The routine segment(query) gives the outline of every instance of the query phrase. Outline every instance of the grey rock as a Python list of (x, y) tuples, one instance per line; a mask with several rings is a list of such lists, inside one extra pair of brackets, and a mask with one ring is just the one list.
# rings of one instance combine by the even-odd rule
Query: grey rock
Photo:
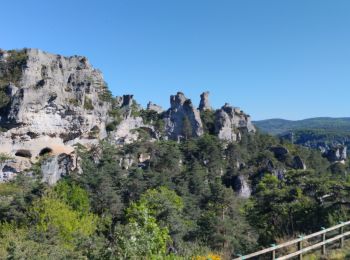
[(238, 108), (233, 107), (226, 103), (222, 108), (216, 111), (215, 116), (215, 131), (219, 138), (223, 140), (234, 142), (235, 141), (239, 141), (241, 131), (254, 132), (256, 131), (254, 125), (252, 124), (250, 116), (244, 113)]
[[(46, 146), (50, 146), (54, 153), (71, 152), (75, 143), (90, 143), (91, 129), (99, 129), (96, 138), (106, 138), (105, 126), (109, 104), (99, 97), (105, 93), (105, 84), (101, 72), (93, 68), (85, 57), (79, 56), (65, 57), (48, 53), (35, 49), (26, 49), (26, 65), (19, 76), (18, 82), (9, 82), (9, 89), (8, 93), (10, 101), (6, 109), (1, 111), (0, 125), (9, 128), (8, 132), (0, 133), (0, 153), (8, 153), (13, 156), (20, 150), (28, 150), (34, 159)], [(5, 51), (3, 57), (3, 62), (1, 66), (6, 66), (6, 58), (11, 54)]]
[(274, 154), (274, 155), (277, 159), (281, 159), (282, 158), (286, 155), (290, 153), (289, 152), (287, 148), (280, 146), (273, 146), (275, 147), (271, 147), (270, 149)]
[(302, 160), (300, 156), (295, 156), (293, 159), (293, 168), (296, 169), (305, 170), (307, 169), (306, 165), (303, 160)]
[(9, 181), (16, 177), (19, 174), (31, 167), (31, 163), (29, 159), (27, 158), (11, 158), (0, 163), (0, 182), (4, 182)]
[[(15, 158), (12, 168), (16, 169), (17, 173), (30, 168), (32, 163), (48, 149), (53, 156), (58, 156), (63, 153), (69, 154), (74, 151), (73, 145), (77, 143), (88, 145), (98, 143), (98, 139), (106, 138), (105, 126), (107, 121), (110, 104), (101, 98), (106, 92), (106, 87), (101, 72), (93, 68), (85, 57), (79, 56), (64, 57), (35, 49), (27, 49), (22, 52), (25, 53), (25, 65), (17, 76), (17, 80), (8, 83), (6, 92), (10, 101), (8, 105), (0, 110), (0, 125), (10, 130), (0, 133), (0, 153), (7, 153)], [(2, 51), (0, 58), (0, 76), (2, 80), (6, 80), (4, 72), (6, 68), (8, 59), (14, 53), (9, 51)]]
[(163, 112), (163, 108), (162, 107), (151, 102), (150, 101), (147, 105), (147, 110), (149, 110), (157, 112), (159, 114)]
[(202, 111), (208, 110), (212, 110), (211, 105), (210, 107), (209, 96), (209, 92), (207, 91), (208, 92), (204, 92), (200, 95), (200, 99), (199, 110)]
[(41, 166), (41, 170), (43, 177), (42, 176), (42, 181), (49, 184), (49, 185), (53, 185), (64, 176), (68, 175), (75, 167), (74, 160), (72, 156), (67, 154), (62, 153), (62, 154), (51, 157), (44, 161)]
[(239, 197), (244, 198), (250, 198), (252, 191), (246, 179), (243, 175), (238, 175), (240, 176), (236, 176), (233, 181), (233, 188), (237, 193)]
[(286, 172), (286, 169), (285, 169), (281, 167), (276, 166), (271, 160), (266, 160), (265, 165), (266, 166), (262, 168), (260, 172), (262, 178), (265, 174), (266, 173), (270, 173), (275, 176), (280, 180), (283, 180)]
[(170, 98), (171, 107), (165, 114), (165, 127), (166, 135), (170, 138), (176, 140), (180, 139), (184, 137), (184, 121), (188, 119), (191, 129), (192, 137), (198, 137), (203, 135), (203, 127), (199, 112), (193, 105), (190, 99), (186, 98), (183, 93), (179, 92), (175, 95), (172, 95)]
[(324, 156), (331, 162), (338, 162), (345, 161), (347, 158), (347, 147), (343, 145), (338, 145), (330, 148), (324, 153)]

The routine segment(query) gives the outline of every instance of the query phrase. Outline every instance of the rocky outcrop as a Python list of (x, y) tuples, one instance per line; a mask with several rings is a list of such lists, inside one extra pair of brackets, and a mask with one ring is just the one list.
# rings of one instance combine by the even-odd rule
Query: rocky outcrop
[(240, 137), (240, 131), (255, 132), (255, 128), (251, 122), (250, 116), (245, 114), (239, 108), (235, 108), (226, 103), (222, 108), (216, 111), (215, 118), (215, 131), (219, 138), (223, 140), (230, 141), (239, 141)]
[(238, 196), (242, 198), (250, 198), (252, 191), (250, 186), (247, 181), (245, 177), (241, 175), (237, 176), (236, 176), (233, 181), (233, 188), (237, 193)]
[(117, 127), (116, 130), (110, 133), (110, 137), (113, 143), (118, 145), (129, 144), (139, 139), (140, 133), (139, 131), (147, 129), (150, 133), (155, 135), (154, 132), (154, 128), (151, 126), (144, 124), (144, 123), (141, 117), (128, 117), (124, 119), (123, 119)]
[[(8, 104), (1, 109), (0, 125), (8, 130), (0, 135), (0, 152), (16, 156), (19, 150), (29, 150), (32, 158), (38, 157), (42, 149), (48, 147), (56, 153), (73, 151), (72, 144), (79, 142), (89, 142), (92, 129), (97, 137), (102, 138), (106, 137), (105, 125), (108, 108), (108, 103), (101, 98), (106, 91), (101, 72), (93, 68), (85, 57), (77, 56), (67, 57), (51, 54), (35, 49), (26, 49), (25, 54), (25, 65), (17, 76), (19, 80), (3, 82), (5, 88), (9, 89), (7, 96), (9, 100)], [(5, 67), (13, 52), (2, 52), (0, 66)]]
[(325, 157), (331, 162), (333, 163), (336, 162), (344, 162), (347, 158), (347, 147), (342, 145), (339, 145), (332, 147), (325, 151), (324, 156)]
[[(109, 138), (112, 143), (119, 145), (128, 144), (138, 140), (140, 135), (140, 131), (145, 131), (149, 133), (153, 137), (157, 140), (157, 135), (155, 131), (153, 126), (146, 124), (143, 119), (140, 115), (141, 107), (137, 104), (133, 98), (133, 95), (125, 95), (121, 97), (116, 97), (116, 101), (113, 105), (113, 109), (119, 111), (120, 121), (116, 126), (115, 130), (111, 131), (109, 134)], [(110, 122), (113, 119), (109, 119)]]
[(18, 174), (31, 167), (31, 164), (29, 160), (25, 158), (9, 158), (0, 162), (0, 182), (5, 182), (10, 180), (17, 176), (17, 174)]
[(293, 167), (294, 169), (305, 170), (307, 169), (306, 165), (300, 156), (294, 156), (293, 161)]
[(42, 163), (41, 168), (42, 176), (42, 181), (48, 183), (49, 185), (53, 185), (57, 183), (57, 181), (62, 178), (60, 177), (66, 176), (72, 171), (74, 170), (76, 166), (74, 162), (75, 162), (74, 157), (63, 153), (56, 156), (54, 156), (50, 157)]
[(163, 108), (162, 107), (151, 102), (150, 101), (147, 105), (147, 110), (155, 111), (155, 112), (159, 113), (159, 114), (163, 112)]
[[(48, 53), (35, 49), (26, 49), (18, 51), (6, 51), (0, 50), (0, 154), (7, 154), (14, 158), (0, 164), (0, 181), (9, 179), (19, 173), (27, 170), (44, 155), (49, 154), (49, 158), (42, 166), (45, 181), (52, 185), (72, 167), (68, 157), (74, 155), (74, 145), (79, 143), (88, 147), (92, 147), (102, 139), (108, 138), (112, 143), (121, 145), (133, 142), (143, 138), (150, 138), (155, 141), (161, 138), (178, 140), (201, 136), (204, 132), (200, 112), (212, 111), (209, 101), (209, 92), (202, 93), (199, 109), (195, 108), (190, 99), (180, 92), (170, 98), (171, 107), (165, 113), (161, 107), (150, 102), (145, 112), (136, 102), (131, 94), (113, 98), (107, 87), (99, 70), (94, 69), (86, 58), (81, 56), (66, 57)], [(250, 117), (237, 108), (232, 107), (227, 104), (215, 112), (215, 124), (210, 122), (218, 137), (228, 141), (239, 141), (242, 131), (254, 132), (256, 128), (251, 124)], [(214, 112), (210, 112), (208, 118), (212, 118)], [(157, 113), (147, 113), (152, 111)]]
[[(1, 175), (9, 176), (13, 173), (25, 170), (42, 155), (49, 152), (54, 156), (58, 156), (63, 153), (69, 154), (74, 151), (73, 145), (77, 143), (88, 144), (97, 143), (98, 139), (106, 137), (106, 128), (107, 114), (110, 102), (106, 102), (109, 97), (109, 93), (104, 82), (101, 72), (93, 68), (85, 57), (79, 56), (65, 57), (48, 53), (35, 49), (27, 49), (19, 51), (0, 51), (0, 89), (3, 98), (7, 101), (0, 106), (0, 127), (6, 131), (0, 132), (0, 153), (8, 154), (14, 158), (11, 166), (1, 168)], [(21, 64), (20, 68), (15, 64)]]
[(165, 128), (166, 134), (169, 138), (177, 140), (182, 138), (197, 137), (203, 135), (203, 127), (199, 112), (193, 105), (190, 99), (187, 99), (183, 93), (179, 92), (175, 95), (172, 95), (170, 98), (171, 108), (165, 113)]
[(289, 152), (287, 148), (280, 146), (273, 146), (275, 147), (271, 147), (270, 150), (271, 151), (273, 152), (275, 157), (280, 160), (283, 160), (286, 155), (290, 153)]
[(204, 92), (200, 95), (200, 99), (199, 110), (202, 111), (208, 110), (212, 110), (211, 105), (210, 107), (209, 96), (209, 92), (207, 91), (208, 92)]

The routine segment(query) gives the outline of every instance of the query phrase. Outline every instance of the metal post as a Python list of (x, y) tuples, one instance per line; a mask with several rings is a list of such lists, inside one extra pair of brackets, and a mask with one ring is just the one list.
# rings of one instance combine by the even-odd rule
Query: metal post
[[(272, 251), (272, 254), (271, 259), (274, 260), (276, 259), (276, 253), (275, 249)], [(275, 248), (276, 247), (276, 244), (271, 244), (271, 247)]]
[[(325, 255), (326, 253), (326, 244), (322, 245), (322, 255)], [(322, 242), (325, 242), (326, 240), (326, 233), (323, 233), (322, 236)], [(320, 229), (325, 230), (325, 228), (323, 227)]]
[[(302, 250), (303, 248), (303, 240), (302, 242), (303, 236), (299, 236), (299, 238), (302, 240), (298, 242), (298, 251)], [(299, 255), (299, 260), (302, 260), (303, 259), (303, 255), (301, 252)]]
[[(344, 246), (344, 236), (342, 236), (340, 240), (340, 248), (343, 248)], [(343, 235), (344, 231), (344, 227), (343, 225), (340, 229), (340, 234)], [(343, 224), (343, 222), (340, 223)]]

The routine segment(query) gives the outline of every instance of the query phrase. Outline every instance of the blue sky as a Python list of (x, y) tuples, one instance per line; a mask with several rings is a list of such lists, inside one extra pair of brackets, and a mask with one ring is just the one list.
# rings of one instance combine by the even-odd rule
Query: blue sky
[(201, 91), (210, 90), (213, 107), (220, 107), (226, 102), (240, 107), (255, 119), (277, 118), (296, 119), (320, 116), (345, 117), (350, 115), (350, 1), (346, 0), (172, 0), (25, 0), (1, 0), (1, 21), (0, 48), (9, 49), (31, 47), (65, 55), (77, 54), (87, 56), (92, 64), (101, 70), (114, 95), (134, 94), (138, 102), (144, 105), (150, 100), (165, 107), (169, 107), (169, 96), (182, 90), (197, 106)]

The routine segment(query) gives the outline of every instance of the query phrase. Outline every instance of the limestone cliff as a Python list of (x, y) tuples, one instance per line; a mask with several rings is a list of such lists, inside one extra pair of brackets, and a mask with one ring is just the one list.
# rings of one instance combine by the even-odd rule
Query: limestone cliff
[(207, 130), (201, 117), (205, 114), (209, 114), (209, 118), (213, 118), (214, 131), (209, 134), (215, 134), (221, 139), (228, 141), (237, 141), (242, 131), (254, 132), (256, 128), (251, 124), (250, 117), (237, 108), (226, 105), (215, 111), (210, 105), (208, 91), (202, 94), (198, 110), (184, 94), (180, 92), (170, 97), (170, 108), (165, 111), (159, 106), (150, 102), (145, 110), (134, 100), (133, 95), (124, 95), (120, 97), (112, 97), (103, 79), (102, 73), (93, 67), (85, 57), (79, 56), (66, 57), (48, 53), (35, 49), (25, 49), (16, 51), (8, 51), (0, 50), (0, 155), (6, 155), (4, 160), (0, 160), (0, 181), (11, 179), (15, 175), (30, 169), (32, 165), (44, 155), (49, 154), (48, 160), (42, 162), (41, 168), (43, 175), (43, 181), (53, 184), (62, 176), (77, 168), (77, 159), (74, 153), (74, 146), (78, 143), (88, 146), (96, 145), (101, 139), (105, 139), (116, 145), (122, 145), (136, 141), (146, 136), (152, 141), (162, 139), (180, 140), (202, 136)]
[(0, 124), (2, 131), (0, 135), (0, 153), (5, 153), (16, 158), (21, 157), (30, 160), (34, 160), (40, 155), (47, 153), (58, 155), (64, 153), (69, 154), (74, 150), (73, 145), (78, 142), (83, 143), (90, 143), (97, 139), (106, 137), (105, 126), (109, 104), (106, 100), (108, 93), (101, 72), (93, 68), (85, 57), (77, 56), (67, 57), (51, 54), (35, 49), (26, 49), (19, 51), (0, 51), (0, 97), (1, 101), (0, 112)]

